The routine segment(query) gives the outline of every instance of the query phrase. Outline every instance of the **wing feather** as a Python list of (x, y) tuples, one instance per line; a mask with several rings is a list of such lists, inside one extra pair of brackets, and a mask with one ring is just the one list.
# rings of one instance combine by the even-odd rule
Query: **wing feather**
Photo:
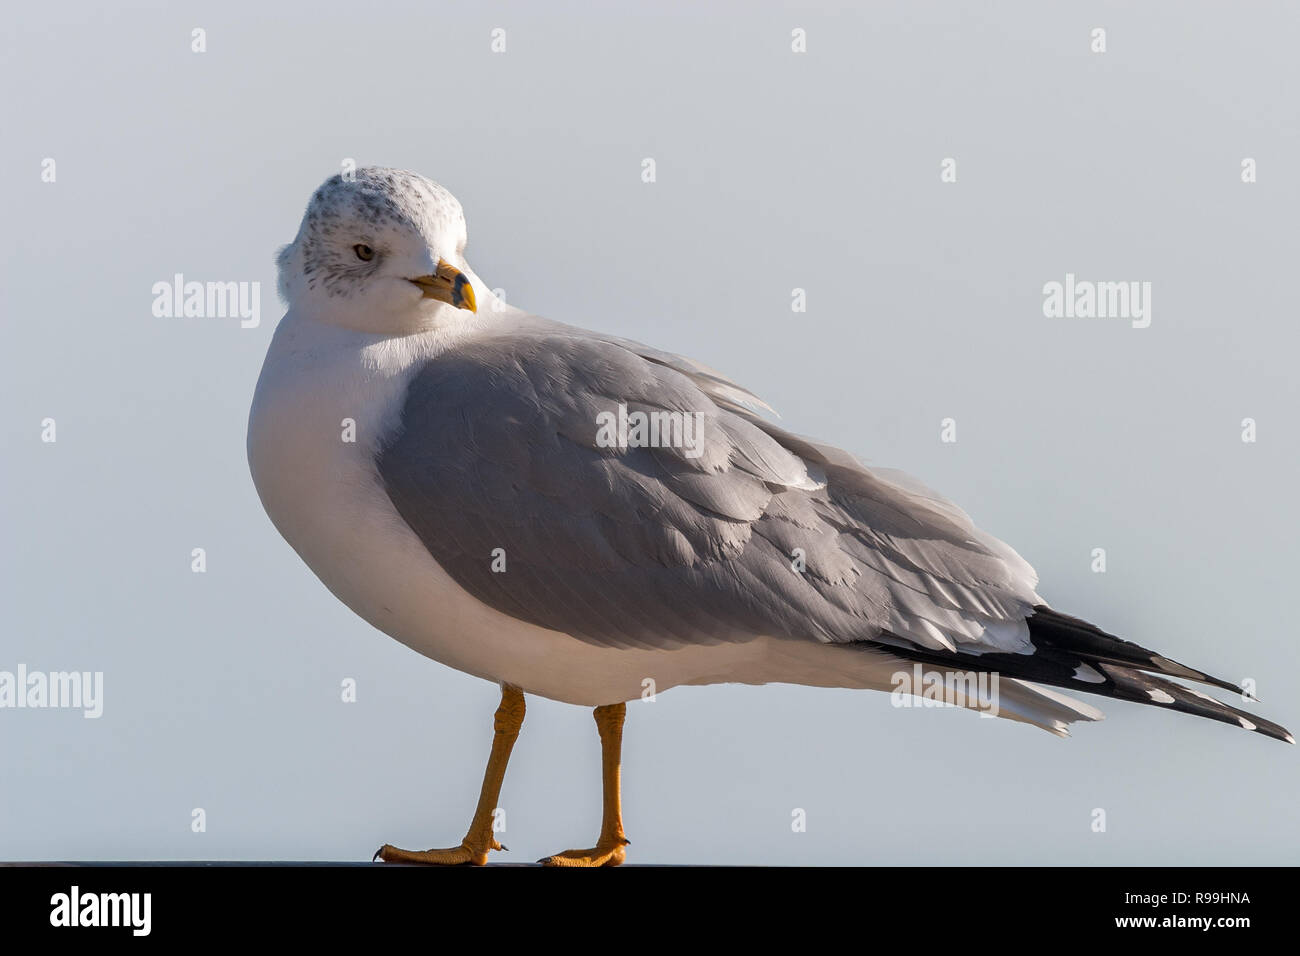
[[(975, 529), (965, 513), (915, 482), (872, 471), (841, 450), (792, 435), (758, 416), (762, 402), (719, 374), (680, 357), (536, 319), (432, 359), (414, 373), (397, 424), (376, 459), (379, 475), (395, 507), (449, 574), (477, 598), (505, 613), (601, 645), (657, 647), (746, 640), (762, 635), (841, 643), (885, 638), (940, 650), (1015, 651), (1027, 646), (1024, 621), (1037, 601), (1032, 571), (1011, 549)], [(609, 448), (597, 441), (599, 414), (632, 411), (698, 414), (704, 439), (691, 455), (685, 446)], [(497, 548), (505, 551), (505, 571), (492, 570)]]

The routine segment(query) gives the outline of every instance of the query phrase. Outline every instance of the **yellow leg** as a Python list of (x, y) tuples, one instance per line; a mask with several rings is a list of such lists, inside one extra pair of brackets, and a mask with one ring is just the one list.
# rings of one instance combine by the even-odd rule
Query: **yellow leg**
[(466, 836), (458, 847), (417, 851), (408, 851), (386, 844), (376, 852), (375, 857), (387, 863), (412, 863), (454, 865), (461, 864), (486, 865), (489, 851), (504, 849), (493, 835), (492, 823), (509, 757), (525, 715), (525, 697), (519, 688), (503, 684), (501, 702), (495, 714), (494, 727), (495, 733), (477, 807)]
[(622, 732), (626, 711), (626, 703), (596, 707), (594, 714), (602, 745), (603, 812), (601, 830), (595, 847), (583, 850), (571, 850), (539, 860), (543, 865), (584, 867), (617, 866), (625, 861), (625, 846), (629, 844), (624, 833), (621, 816), (620, 772)]

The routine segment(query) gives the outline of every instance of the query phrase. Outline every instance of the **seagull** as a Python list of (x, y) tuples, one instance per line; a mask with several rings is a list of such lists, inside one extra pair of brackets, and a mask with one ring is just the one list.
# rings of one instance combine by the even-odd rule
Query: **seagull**
[(614, 866), (626, 860), (620, 785), (621, 742), (627, 703), (682, 685), (781, 683), (876, 690), (981, 711), (1067, 736), (1067, 725), (1104, 716), (1063, 689), (1206, 716), (1294, 744), (1288, 731), (1177, 681), (1210, 685), (1253, 699), (1243, 689), (1050, 608), (1036, 593), (1037, 574), (1011, 547), (976, 528), (961, 509), (904, 473), (866, 466), (845, 451), (777, 427), (761, 399), (716, 371), (682, 356), (535, 316), (508, 304), (477, 276), (465, 258), (468, 227), (461, 205), (446, 188), (414, 172), (369, 166), (329, 178), (311, 197), (295, 239), (278, 253), (279, 292), (287, 307), (269, 346), (250, 410), (246, 450), (255, 487), (272, 524), (331, 592), (365, 621), (426, 657), (501, 686), (493, 740), (476, 812), (459, 846), (411, 851), (385, 844), (374, 856), (388, 863), (482, 864), (500, 847), (492, 826), (506, 765), (524, 719), (526, 694), (593, 708), (602, 752), (603, 815), (594, 847), (564, 851), (540, 861), (553, 866)]

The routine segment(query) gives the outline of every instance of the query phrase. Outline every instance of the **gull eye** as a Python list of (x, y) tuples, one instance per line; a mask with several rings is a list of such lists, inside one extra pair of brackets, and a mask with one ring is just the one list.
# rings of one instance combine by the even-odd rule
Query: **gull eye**
[(354, 252), (358, 258), (363, 261), (371, 261), (374, 257), (375, 253), (372, 247), (359, 243), (352, 247)]

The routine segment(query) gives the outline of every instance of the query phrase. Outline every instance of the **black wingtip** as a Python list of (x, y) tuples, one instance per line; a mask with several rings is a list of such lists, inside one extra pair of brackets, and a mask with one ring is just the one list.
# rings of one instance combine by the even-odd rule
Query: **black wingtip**
[(1027, 621), (1032, 642), (1037, 646), (1078, 654), (1087, 663), (1102, 662), (1116, 664), (1210, 685), (1241, 696), (1248, 701), (1255, 701), (1254, 697), (1241, 685), (1190, 667), (1131, 641), (1115, 636), (1084, 620), (1057, 611), (1046, 605), (1037, 605)]
[(1286, 728), (1179, 683), (1175, 679), (1207, 683), (1240, 696), (1244, 702), (1257, 700), (1245, 688), (1189, 668), (1136, 644), (1108, 634), (1082, 620), (1039, 606), (1027, 620), (1033, 649), (1031, 653), (998, 652), (975, 655), (918, 648), (903, 639), (881, 644), (889, 652), (909, 660), (949, 667), (956, 665), (969, 670), (996, 672), (1006, 677), (1076, 692), (1161, 707), (1224, 722), (1294, 745), (1294, 738)]
[(1286, 728), (1197, 691), (1158, 676), (1127, 667), (1110, 664), (1099, 664), (1100, 669), (1113, 681), (1113, 686), (1107, 688), (1106, 696), (1174, 710), (1235, 725), (1270, 738), (1294, 744), (1294, 737)]

